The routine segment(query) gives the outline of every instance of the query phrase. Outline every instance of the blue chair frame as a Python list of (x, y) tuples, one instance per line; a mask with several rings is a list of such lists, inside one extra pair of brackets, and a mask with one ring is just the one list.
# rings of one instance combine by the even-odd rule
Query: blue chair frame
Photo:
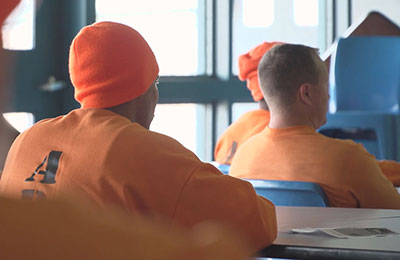
[(247, 179), (253, 186), (258, 194), (266, 198), (272, 202), (277, 206), (297, 206), (320, 207), (329, 207), (329, 201), (326, 196), (324, 191), (320, 185), (315, 183), (310, 182), (292, 181), (270, 180), (261, 180)]
[[(400, 113), (366, 112), (350, 111), (348, 112), (339, 112), (327, 115), (327, 123), (319, 129), (320, 133), (330, 137), (345, 139), (351, 139), (356, 142), (363, 144), (366, 149), (378, 159), (400, 160)], [(359, 132), (373, 131), (373, 137), (370, 133), (366, 136), (362, 134), (358, 135)], [(335, 134), (335, 130), (342, 130), (342, 134)]]

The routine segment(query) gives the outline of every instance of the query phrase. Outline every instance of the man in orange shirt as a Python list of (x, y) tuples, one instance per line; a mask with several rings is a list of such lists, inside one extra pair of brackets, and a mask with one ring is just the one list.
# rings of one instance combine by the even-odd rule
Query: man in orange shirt
[[(215, 148), (214, 155), (216, 161), (221, 164), (230, 165), (234, 156), (240, 145), (244, 143), (248, 139), (263, 130), (268, 126), (270, 118), (270, 113), (259, 85), (257, 69), (262, 56), (270, 49), (277, 44), (283, 44), (279, 42), (274, 42), (270, 43), (264, 42), (251, 50), (247, 53), (240, 56), (239, 59), (239, 79), (243, 80), (247, 80), (247, 86), (251, 92), (254, 100), (259, 103), (260, 109), (247, 112), (241, 116), (238, 120), (228, 127), (218, 140)], [(382, 160), (377, 162), (384, 175), (396, 186), (400, 186), (400, 163), (392, 160)]]
[[(0, 207), (3, 211), (0, 215), (1, 230), (0, 243), (0, 259), (27, 259), (34, 260), (39, 259), (140, 259), (144, 260), (159, 259), (168, 259), (172, 260), (183, 259), (213, 260), (220, 259), (233, 260), (231, 259), (244, 260), (250, 254), (236, 238), (231, 234), (214, 225), (202, 224), (193, 231), (180, 230), (178, 227), (168, 228), (160, 221), (155, 222), (136, 217), (129, 216), (108, 211), (91, 209), (64, 201), (26, 201), (0, 197)], [(0, 1), (0, 26), (11, 10), (20, 2), (17, 0)], [(4, 71), (1, 65), (5, 64), (10, 65), (1, 55), (0, 60), (0, 80), (4, 79)], [(5, 100), (4, 95), (0, 95), (0, 100)], [(0, 91), (3, 90), (4, 85), (0, 85)], [(0, 50), (2, 45), (0, 36)]]
[(249, 183), (229, 176), (224, 176), (212, 165), (201, 162), (195, 155), (173, 139), (148, 130), (158, 98), (158, 65), (151, 49), (139, 33), (125, 25), (109, 22), (101, 22), (83, 28), (76, 37), (71, 46), (69, 63), (71, 80), (75, 88), (75, 97), (81, 105), (80, 109), (72, 111), (67, 115), (41, 121), (19, 136), (12, 146), (8, 155), (0, 186), (2, 193), (16, 198), (53, 198), (62, 194), (77, 194), (94, 202), (101, 207), (116, 205), (129, 211), (146, 215), (161, 215), (173, 224), (177, 223), (189, 228), (205, 220), (213, 220), (224, 223), (233, 228), (253, 246), (255, 250), (268, 245), (275, 239), (277, 231), (275, 209), (271, 202), (257, 195)]
[(344, 207), (383, 208), (400, 209), (400, 197), (393, 185), (383, 174), (375, 158), (364, 149), (362, 145), (357, 144), (352, 141), (328, 138), (315, 131), (325, 123), (329, 97), (328, 84), (328, 75), (326, 67), (315, 50), (302, 45), (285, 44), (276, 46), (263, 56), (259, 66), (259, 75), (261, 87), (270, 109), (271, 116), (269, 126), (265, 130), (249, 139), (238, 151), (232, 163), (230, 174), (236, 177), (252, 179), (266, 179), (314, 182), (320, 184), (326, 192), (331, 206)]
[(250, 50), (248, 53), (244, 54), (239, 57), (239, 79), (247, 82), (247, 86), (250, 91), (254, 101), (258, 102), (260, 109), (251, 111), (244, 114), (236, 121), (228, 127), (226, 131), (221, 135), (217, 142), (214, 153), (214, 158), (218, 163), (230, 165), (234, 155), (241, 144), (249, 138), (263, 130), (269, 124), (270, 115), (267, 104), (265, 101), (259, 85), (257, 69), (259, 61), (266, 52), (279, 42), (263, 42), (263, 43)]

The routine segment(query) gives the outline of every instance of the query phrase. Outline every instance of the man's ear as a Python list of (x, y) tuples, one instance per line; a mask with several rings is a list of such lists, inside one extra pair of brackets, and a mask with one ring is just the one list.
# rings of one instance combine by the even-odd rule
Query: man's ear
[(299, 89), (299, 94), (301, 102), (306, 103), (304, 104), (311, 105), (312, 103), (311, 98), (311, 94), (312, 90), (311, 85), (309, 83), (305, 83), (301, 85)]

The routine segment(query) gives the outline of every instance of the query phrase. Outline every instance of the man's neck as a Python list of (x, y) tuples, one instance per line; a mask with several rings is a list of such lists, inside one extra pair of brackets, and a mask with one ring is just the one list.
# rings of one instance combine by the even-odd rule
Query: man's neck
[(311, 127), (315, 129), (315, 127), (311, 118), (307, 117), (308, 116), (302, 113), (286, 113), (281, 111), (279, 112), (271, 111), (270, 121), (269, 124), (269, 128), (285, 128), (297, 126), (307, 126)]

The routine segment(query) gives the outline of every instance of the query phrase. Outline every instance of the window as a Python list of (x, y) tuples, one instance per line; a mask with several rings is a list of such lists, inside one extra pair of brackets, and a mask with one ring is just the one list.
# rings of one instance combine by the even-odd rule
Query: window
[(311, 26), (313, 27), (318, 26), (318, 14), (319, 16), (318, 7), (318, 0), (293, 0), (294, 2), (294, 20), (296, 25), (301, 26)]
[[(232, 73), (238, 75), (238, 57), (252, 48), (265, 41), (279, 41), (289, 43), (297, 43), (319, 48), (321, 54), (326, 48), (326, 19), (320, 19), (320, 17), (326, 17), (326, 1), (320, 0), (281, 0), (277, 1), (261, 0), (233, 0), (233, 46)], [(261, 24), (260, 19), (269, 19), (269, 23), (264, 22), (265, 27), (257, 26)], [(253, 15), (253, 18), (245, 18), (250, 16)], [(248, 25), (252, 23), (253, 27)]]
[(153, 50), (157, 58), (160, 68), (160, 75), (181, 76), (204, 75), (206, 71), (206, 51), (205, 28), (206, 24), (205, 19), (205, 0), (171, 0), (167, 1), (153, 0), (133, 0), (129, 1), (123, 0), (96, 0), (96, 21), (102, 21), (109, 20), (123, 23), (132, 27), (142, 34)]
[(274, 21), (274, 0), (248, 0), (243, 2), (243, 6), (242, 10), (243, 24), (248, 27), (267, 27), (272, 25)]
[(8, 17), (5, 21), (1, 31), (3, 40), (3, 48), (13, 50), (30, 50), (34, 48), (34, 28), (35, 6), (35, 0), (22, 0), (20, 3)]
[(196, 154), (201, 160), (206, 160), (206, 142), (208, 134), (206, 115), (206, 106), (198, 104), (160, 104), (156, 106), (155, 116), (151, 125), (150, 130), (164, 134), (177, 140), (184, 146)]
[(235, 122), (240, 116), (249, 111), (259, 109), (259, 107), (258, 103), (254, 102), (252, 103), (233, 103), (232, 106), (232, 122)]
[(22, 112), (11, 112), (7, 113), (3, 113), (3, 116), (11, 126), (13, 126), (17, 131), (21, 133), (31, 127), (34, 123), (35, 119), (34, 120), (34, 116), (32, 113)]

